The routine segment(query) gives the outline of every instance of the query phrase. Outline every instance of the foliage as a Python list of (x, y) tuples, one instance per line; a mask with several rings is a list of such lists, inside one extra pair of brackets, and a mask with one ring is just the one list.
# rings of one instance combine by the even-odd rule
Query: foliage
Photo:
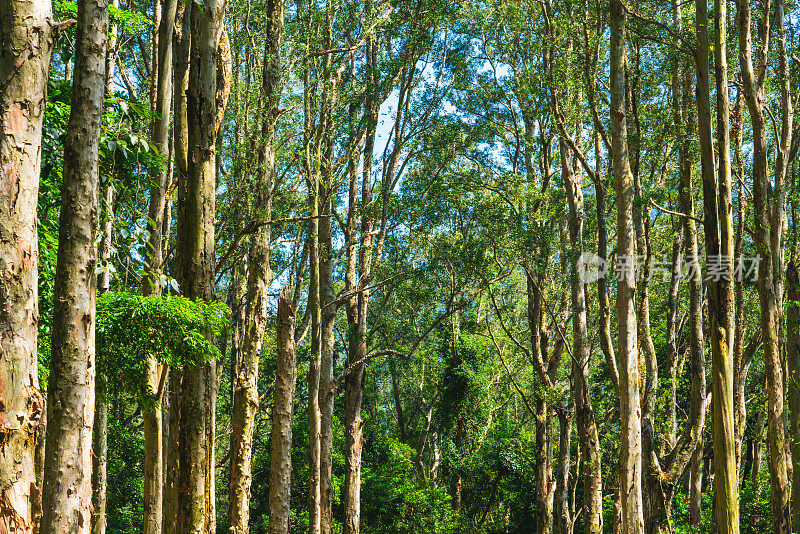
[(138, 391), (145, 398), (154, 392), (147, 390), (146, 372), (148, 358), (154, 358), (159, 362), (170, 367), (196, 367), (219, 358), (221, 353), (213, 338), (220, 335), (227, 322), (225, 314), (230, 311), (225, 304), (217, 302), (194, 301), (178, 295), (160, 296), (142, 296), (122, 291), (106, 293), (97, 299), (97, 348), (99, 368), (108, 375), (110, 385), (113, 389)]
[(363, 517), (362, 529), (367, 534), (448, 534), (457, 532), (458, 518), (452, 507), (450, 496), (445, 488), (419, 478), (413, 463), (414, 449), (381, 432), (371, 432), (368, 436), (368, 446), (365, 450), (362, 503)]

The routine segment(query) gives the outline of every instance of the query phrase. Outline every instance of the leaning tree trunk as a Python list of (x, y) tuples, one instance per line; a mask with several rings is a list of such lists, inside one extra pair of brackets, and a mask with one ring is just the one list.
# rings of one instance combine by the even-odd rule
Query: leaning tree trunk
[[(620, 448), (620, 486), (623, 516), (622, 521), (624, 534), (640, 534), (644, 529), (642, 490), (641, 411), (640, 404), (638, 350), (634, 296), (635, 292), (635, 276), (631, 265), (627, 265), (618, 282), (617, 291), (617, 303), (619, 346)], [(617, 193), (617, 231), (618, 235), (617, 256), (635, 264), (635, 253), (633, 229), (633, 207), (634, 185), (628, 157), (625, 92), (625, 36), (626, 12), (621, 0), (611, 0), (611, 55), (610, 68), (612, 157)]]
[(269, 513), (269, 534), (289, 534), (290, 516), (292, 424), (296, 371), (295, 348), (294, 344), (295, 312), (288, 289), (283, 289), (279, 297), (277, 321), (277, 355), (272, 430), (272, 440), (270, 456)]
[(59, 244), (54, 293), (51, 368), (48, 384), (48, 416), (41, 533), (89, 533), (91, 526), (91, 453), (94, 412), (95, 358), (95, 271), (98, 212), (99, 161), (98, 156), (104, 88), (108, 17), (107, 3), (103, 0), (95, 1), (80, 0), (78, 4), (75, 71), (70, 118), (64, 148), (62, 200), (59, 222)]
[[(177, 272), (182, 290), (189, 298), (209, 300), (213, 298), (214, 274), (214, 232), (216, 177), (217, 75), (216, 67), (217, 43), (222, 28), (223, 2), (212, 0), (191, 11), (191, 35), (188, 89), (186, 103), (187, 138), (176, 139), (176, 154), (179, 141), (189, 141), (182, 149), (189, 154), (185, 187), (179, 214), (185, 220), (178, 222), (182, 230)], [(184, 369), (181, 389), (179, 435), (179, 472), (178, 534), (214, 532), (214, 486), (213, 415), (216, 396), (216, 369), (213, 361)]]
[[(38, 289), (38, 240), (36, 223), (40, 164), (42, 124), (45, 113), (46, 91), (53, 44), (51, 4), (13, 0), (0, 3), (0, 79), (4, 80), (0, 90), (0, 110), (3, 128), (0, 137), (0, 265), (0, 344), (0, 394), (3, 400), (0, 416), (4, 430), (2, 439), (4, 446), (0, 459), (0, 499), (4, 504), (0, 509), (0, 524), (17, 525), (16, 532), (31, 533), (34, 527), (41, 487), (37, 482), (35, 468), (36, 434), (45, 422), (44, 401), (39, 385), (37, 355)], [(13, 420), (14, 426), (4, 423)]]
[(233, 383), (231, 423), (232, 430), (231, 445), (231, 468), (229, 502), (229, 531), (233, 534), (244, 534), (249, 532), (249, 506), (251, 482), (252, 442), (258, 403), (258, 388), (259, 362), (268, 312), (267, 307), (267, 292), (272, 279), (270, 264), (270, 249), (271, 229), (269, 224), (262, 224), (270, 219), (272, 211), (272, 198), (275, 186), (275, 134), (281, 83), (280, 58), (280, 45), (283, 29), (283, 0), (272, 0), (268, 5), (267, 36), (264, 53), (263, 93), (267, 98), (267, 109), (262, 126), (262, 147), (259, 178), (255, 195), (259, 200), (254, 211), (254, 220), (262, 225), (251, 238), (244, 337), (241, 349), (241, 359)]

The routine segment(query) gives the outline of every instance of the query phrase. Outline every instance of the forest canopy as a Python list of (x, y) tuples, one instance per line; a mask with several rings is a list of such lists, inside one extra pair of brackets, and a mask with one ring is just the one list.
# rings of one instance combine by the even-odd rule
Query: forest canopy
[(23, 534), (249, 534), (513, 534), (777, 533), (800, 532), (800, 231), (794, 221), (800, 210), (800, 124), (793, 118), (800, 99), (800, 7), (786, 0), (661, 2), (646, 0), (364, 0), (360, 2), (259, 0), (2, 0), (0, 15), (0, 532)]

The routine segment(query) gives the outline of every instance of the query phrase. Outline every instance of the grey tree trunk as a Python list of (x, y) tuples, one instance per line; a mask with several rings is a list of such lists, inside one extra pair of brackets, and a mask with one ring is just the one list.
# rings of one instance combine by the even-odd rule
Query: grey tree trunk
[(584, 479), (584, 523), (587, 534), (601, 534), (603, 529), (602, 498), (602, 478), (600, 442), (594, 412), (589, 390), (589, 356), (586, 297), (583, 282), (580, 278), (577, 268), (583, 249), (583, 234), (584, 204), (581, 186), (581, 175), (575, 168), (566, 143), (562, 140), (560, 146), (563, 179), (569, 205), (571, 252), (573, 268), (570, 275), (573, 321), (572, 380), (576, 418)]
[(44, 533), (88, 533), (91, 528), (91, 457), (95, 386), (95, 269), (97, 253), (99, 167), (98, 152), (104, 90), (108, 18), (107, 1), (82, 0), (78, 2), (75, 71), (71, 109), (64, 150), (62, 201), (59, 223), (59, 247), (54, 290), (51, 368), (48, 384), (48, 418), (43, 487), (43, 513), (40, 531)]
[(0, 394), (4, 402), (0, 410), (0, 421), (13, 420), (19, 423), (6, 428), (3, 438), (4, 449), (0, 457), (0, 498), (6, 504), (0, 508), (0, 524), (18, 524), (17, 531), (24, 534), (34, 531), (37, 516), (40, 511), (41, 484), (36, 480), (35, 457), (38, 436), (46, 423), (44, 399), (40, 389), (37, 358), (38, 288), (38, 240), (36, 223), (40, 166), (42, 123), (45, 114), (46, 92), (53, 45), (51, 4), (14, 0), (0, 3), (0, 77), (4, 82), (0, 89), (0, 110), (3, 127), (0, 137), (0, 166), (4, 170), (0, 190), (0, 318), (0, 353)]
[(290, 516), (292, 421), (296, 373), (296, 364), (294, 340), (295, 320), (295, 312), (288, 289), (283, 289), (279, 298), (277, 322), (277, 355), (272, 431), (272, 441), (270, 455), (269, 520), (269, 534), (289, 534)]
[[(360, 287), (356, 297), (349, 302), (347, 312), (349, 329), (347, 367), (355, 366), (345, 379), (345, 475), (343, 499), (344, 509), (343, 534), (360, 534), (361, 459), (364, 440), (361, 413), (365, 382), (366, 367), (364, 362), (367, 352), (367, 316), (370, 293), (367, 288)], [(372, 203), (372, 186), (371, 177), (378, 111), (375, 80), (370, 76), (365, 114), (367, 129), (364, 151), (362, 174), (362, 207)], [(371, 272), (374, 220), (366, 213), (362, 213), (358, 255), (356, 260), (355, 247), (348, 250), (348, 275), (352, 286), (362, 285), (369, 280)], [(366, 61), (369, 72), (376, 63), (376, 53), (374, 39), (371, 35), (366, 41), (365, 50)], [(351, 240), (356, 238), (355, 219), (351, 219)], [(370, 0), (366, 0), (365, 11), (370, 12)], [(355, 192), (351, 185), (351, 201), (355, 199)], [(358, 283), (354, 280), (357, 271)]]
[[(333, 426), (334, 396), (327, 393), (333, 380), (334, 364), (335, 325), (337, 309), (334, 292), (332, 226), (331, 217), (322, 217), (319, 223), (320, 257), (320, 296), (322, 304), (321, 329), (321, 359), (319, 387), (319, 404), (321, 416), (320, 435), (320, 534), (331, 534), (332, 520), (333, 481), (332, 475), (333, 463)], [(322, 215), (332, 214), (331, 202), (327, 202)]]
[[(748, 1), (738, 0), (739, 56), (744, 93), (752, 125), (753, 149), (753, 196), (755, 220), (755, 242), (760, 259), (757, 284), (761, 315), (760, 324), (764, 347), (764, 364), (767, 386), (768, 413), (767, 422), (767, 447), (769, 455), (773, 533), (791, 533), (791, 511), (789, 470), (784, 415), (784, 374), (779, 341), (780, 320), (779, 305), (780, 278), (775, 276), (774, 265), (780, 252), (778, 237), (782, 199), (772, 191), (772, 185), (768, 170), (767, 113), (765, 102), (765, 85), (761, 74), (756, 77), (752, 60), (751, 11)], [(783, 109), (782, 132), (775, 169), (775, 185), (779, 187), (784, 178), (785, 164), (791, 140), (792, 116), (791, 105), (782, 86), (782, 99)], [(762, 13), (761, 32), (769, 30), (770, 13)], [(762, 39), (759, 49), (759, 57), (765, 58), (769, 39)], [(780, 52), (781, 62), (785, 61), (785, 44)], [(778, 11), (782, 21), (783, 12), (781, 7)], [(757, 66), (761, 73), (762, 64)]]
[[(99, 368), (96, 376), (95, 421), (93, 432), (92, 463), (93, 461), (92, 480), (93, 495), (92, 500), (92, 534), (105, 534), (107, 523), (106, 504), (107, 498), (108, 410), (107, 387), (107, 377)], [(109, 292), (111, 279), (110, 260), (112, 246), (114, 189), (112, 181), (108, 178), (102, 188), (101, 217), (102, 236), (98, 249), (98, 258), (101, 271), (98, 275), (97, 284), (97, 294)], [(105, 65), (105, 94), (113, 93), (113, 81), (116, 58), (115, 52), (118, 33), (117, 26), (113, 23), (110, 30)], [(118, 0), (112, 0), (111, 5), (118, 8)]]
[(631, 262), (635, 263), (635, 243), (633, 225), (633, 209), (634, 185), (628, 155), (625, 92), (625, 36), (626, 12), (621, 0), (611, 0), (611, 44), (610, 69), (612, 158), (617, 194), (617, 258), (624, 257), (628, 267), (619, 277), (617, 288), (617, 305), (619, 348), (620, 446), (620, 486), (622, 509), (623, 534), (638, 534), (644, 531), (642, 492), (641, 412), (639, 385), (639, 364), (634, 296), (636, 285), (634, 273), (629, 267)]
[[(245, 534), (249, 532), (249, 508), (251, 481), (252, 444), (256, 413), (258, 408), (258, 387), (259, 365), (267, 317), (267, 292), (272, 280), (272, 272), (270, 266), (270, 249), (271, 229), (269, 224), (263, 224), (251, 238), (247, 287), (247, 306), (245, 314), (245, 328), (241, 350), (241, 357), (233, 381), (231, 424), (231, 468), (229, 500), (229, 531), (233, 534)], [(266, 111), (262, 125), (262, 147), (259, 178), (256, 187), (255, 196), (258, 200), (254, 212), (254, 221), (270, 220), (272, 212), (272, 198), (275, 187), (275, 132), (281, 89), (280, 45), (283, 31), (283, 0), (271, 0), (266, 7), (268, 15), (264, 56), (263, 94), (266, 98)]]

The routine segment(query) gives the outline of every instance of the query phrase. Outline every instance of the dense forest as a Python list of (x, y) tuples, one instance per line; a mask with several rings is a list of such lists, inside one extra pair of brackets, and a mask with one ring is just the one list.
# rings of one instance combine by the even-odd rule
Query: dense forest
[(768, 533), (800, 532), (800, 276), (800, 121), (793, 122), (800, 94), (800, 4), (777, 0), (461, 0), (0, 0), (0, 534), (177, 534)]

